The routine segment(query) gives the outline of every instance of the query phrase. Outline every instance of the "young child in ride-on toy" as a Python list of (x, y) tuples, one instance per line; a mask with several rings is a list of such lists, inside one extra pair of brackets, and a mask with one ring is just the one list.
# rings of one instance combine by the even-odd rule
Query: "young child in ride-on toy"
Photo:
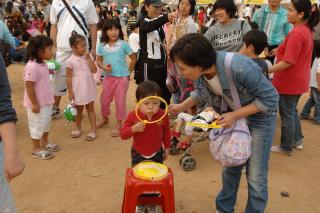
[[(186, 150), (190, 145), (190, 141), (192, 140), (193, 132), (194, 128), (199, 128), (203, 131), (207, 131), (208, 129), (207, 125), (211, 124), (217, 117), (220, 117), (218, 113), (214, 111), (215, 110), (211, 107), (207, 107), (205, 110), (198, 114), (194, 116), (183, 112), (179, 113), (176, 121), (176, 125), (174, 131), (173, 130), (171, 134), (172, 136), (171, 142), (171, 146), (176, 146), (181, 150)], [(186, 138), (184, 141), (180, 142), (178, 139), (180, 136), (181, 131), (183, 123), (186, 123), (185, 128)], [(191, 122), (195, 124), (195, 125), (199, 124), (199, 127), (187, 124), (187, 123)]]

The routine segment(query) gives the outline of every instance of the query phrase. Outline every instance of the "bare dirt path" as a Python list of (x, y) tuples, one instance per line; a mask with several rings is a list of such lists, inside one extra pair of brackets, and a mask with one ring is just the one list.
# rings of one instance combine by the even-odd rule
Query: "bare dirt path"
[[(28, 132), (26, 113), (22, 106), (23, 88), (23, 65), (12, 65), (8, 70), (12, 91), (13, 100), (19, 119), (17, 126), (19, 147), (27, 166), (23, 174), (12, 182), (12, 188), (15, 198), (18, 211), (22, 213), (115, 213), (121, 212), (125, 170), (130, 164), (130, 141), (122, 141), (118, 138), (109, 137), (113, 126), (107, 126), (97, 131), (98, 137), (96, 141), (92, 142), (85, 141), (85, 133), (80, 139), (72, 139), (69, 135), (74, 126), (71, 124), (67, 125), (64, 119), (53, 120), (50, 135), (50, 141), (57, 143), (62, 147), (61, 152), (57, 153), (54, 159), (46, 161), (37, 160), (31, 157), (31, 143)], [(302, 124), (305, 137), (305, 149), (301, 151), (295, 151), (292, 157), (288, 157), (277, 154), (271, 154), (269, 182), (269, 202), (266, 212), (273, 213), (312, 213), (320, 212), (320, 183), (319, 179), (320, 173), (320, 126), (316, 126), (307, 121), (303, 121)], [(173, 169), (175, 182), (176, 213), (207, 213), (215, 211), (214, 199), (221, 188), (221, 165), (212, 159), (209, 153), (207, 142), (203, 142), (194, 147), (192, 154), (198, 162), (195, 170), (191, 172), (186, 172), (181, 169), (178, 162), (178, 156), (171, 156), (166, 164)], [(243, 175), (238, 195), (236, 212), (242, 212), (245, 207), (247, 190), (246, 179)], [(135, 85), (132, 80), (127, 97), (128, 103), (128, 110), (134, 109), (135, 102), (134, 97)], [(88, 119), (85, 114), (83, 124), (84, 133), (89, 130)], [(281, 191), (287, 191), (291, 194), (289, 198), (283, 198), (279, 195)], [(275, 142), (279, 143), (279, 119)], [(307, 96), (305, 94), (299, 104), (300, 110)], [(67, 98), (63, 98), (62, 107), (66, 105)], [(99, 101), (96, 105), (97, 115), (99, 115)], [(97, 86), (100, 95), (101, 86)]]

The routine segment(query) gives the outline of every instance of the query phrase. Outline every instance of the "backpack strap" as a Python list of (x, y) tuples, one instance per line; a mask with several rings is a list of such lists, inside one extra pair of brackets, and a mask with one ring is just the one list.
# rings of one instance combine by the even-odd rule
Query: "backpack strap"
[(83, 25), (76, 16), (73, 12), (69, 5), (66, 1), (67, 0), (62, 0), (62, 1), (66, 7), (70, 14), (81, 29), (84, 33), (86, 37), (87, 36), (88, 38), (88, 33)]
[(233, 78), (232, 75), (231, 69), (231, 65), (232, 59), (234, 55), (234, 53), (227, 52), (225, 58), (225, 72), (229, 83), (229, 87), (231, 92), (232, 97), (235, 108), (236, 109), (242, 108), (241, 107), (241, 105), (238, 92)]

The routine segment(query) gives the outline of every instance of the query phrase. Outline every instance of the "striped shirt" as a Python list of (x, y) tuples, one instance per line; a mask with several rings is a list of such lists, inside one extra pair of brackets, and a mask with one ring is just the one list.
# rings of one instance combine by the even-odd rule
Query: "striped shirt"
[(268, 44), (271, 45), (279, 45), (283, 41), (285, 36), (289, 33), (292, 28), (292, 24), (288, 23), (287, 16), (288, 11), (284, 8), (280, 6), (277, 11), (273, 12), (270, 10), (269, 6), (265, 6), (261, 8), (254, 14), (253, 21), (257, 23), (259, 27), (259, 29), (263, 31), (267, 34), (268, 40)]

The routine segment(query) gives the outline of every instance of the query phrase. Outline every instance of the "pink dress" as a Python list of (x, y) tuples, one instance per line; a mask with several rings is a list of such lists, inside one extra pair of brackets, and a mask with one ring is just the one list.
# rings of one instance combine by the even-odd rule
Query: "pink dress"
[(71, 69), (73, 70), (72, 83), (72, 87), (74, 95), (74, 104), (79, 105), (85, 105), (95, 100), (96, 96), (96, 85), (93, 77), (93, 73), (90, 70), (88, 62), (86, 58), (84, 57), (77, 56), (73, 54), (72, 54), (70, 58), (67, 60), (66, 67)]

